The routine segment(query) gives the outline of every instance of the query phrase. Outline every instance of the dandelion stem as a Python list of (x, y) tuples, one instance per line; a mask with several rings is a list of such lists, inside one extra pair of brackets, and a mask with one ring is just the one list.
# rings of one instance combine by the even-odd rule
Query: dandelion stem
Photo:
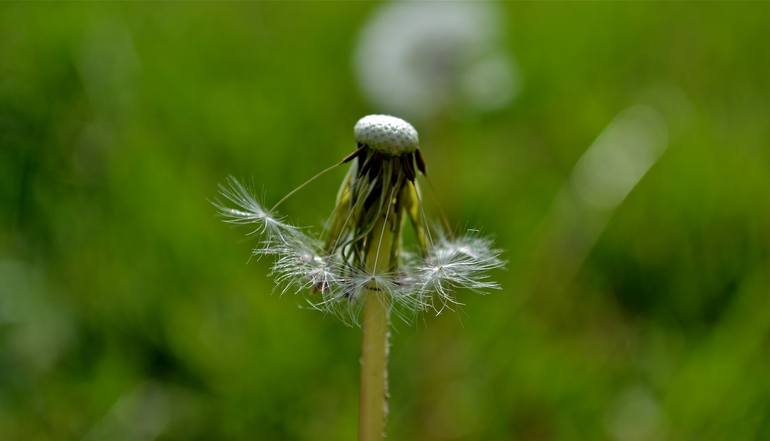
[[(363, 311), (360, 404), (359, 441), (381, 441), (384, 437), (388, 403), (387, 367), (389, 346), (390, 308), (389, 294), (379, 287), (373, 280), (365, 291), (365, 302)], [(391, 270), (391, 250), (398, 235), (394, 234), (394, 228), (400, 228), (400, 222), (395, 222), (386, 215), (383, 219), (379, 220), (370, 234), (371, 240), (367, 256), (367, 270), (372, 274), (385, 274)]]

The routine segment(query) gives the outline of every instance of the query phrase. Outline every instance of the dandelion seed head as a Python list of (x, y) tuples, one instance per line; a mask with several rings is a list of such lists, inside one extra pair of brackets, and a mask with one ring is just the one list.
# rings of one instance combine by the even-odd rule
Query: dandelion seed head
[(313, 239), (306, 236), (301, 240), (295, 239), (270, 246), (267, 250), (261, 249), (254, 251), (260, 254), (273, 254), (276, 259), (272, 269), (272, 273), (275, 283), (280, 287), (282, 293), (290, 291), (298, 292), (308, 289), (315, 289), (323, 294), (333, 289), (335, 285), (339, 283), (340, 274), (333, 256), (322, 256), (318, 251)]
[[(412, 125), (402, 119), (386, 115), (370, 115), (360, 119), (353, 128), (359, 148), (338, 165), (353, 161), (337, 199), (337, 205), (323, 235), (318, 237), (288, 223), (273, 211), (281, 202), (315, 178), (309, 180), (291, 192), (268, 210), (239, 182), (231, 176), (220, 188), (221, 199), (213, 202), (225, 222), (253, 227), (249, 234), (260, 236), (259, 245), (251, 252), (255, 256), (269, 256), (273, 261), (271, 275), (280, 293), (308, 292), (307, 301), (313, 308), (334, 314), (347, 323), (356, 324), (363, 305), (375, 299), (385, 302), (395, 315), (407, 321), (408, 317), (420, 311), (432, 310), (438, 313), (459, 303), (454, 296), (454, 290), (467, 289), (479, 292), (500, 287), (486, 273), (503, 265), (490, 241), (471, 232), (456, 238), (432, 228), (425, 215), (417, 182), (417, 171), (424, 173), (425, 165), (418, 149), (418, 134)], [(412, 253), (401, 247), (401, 229), (403, 217), (409, 217), (417, 235), (416, 240), (419, 253)]]
[[(490, 243), (487, 239), (471, 236), (463, 236), (456, 239), (451, 239), (441, 236), (438, 240), (429, 250), (424, 258), (412, 264), (410, 279), (422, 296), (424, 304), (439, 312), (450, 305), (459, 303), (454, 297), (453, 292), (458, 289), (467, 289), (478, 292), (482, 292), (493, 289), (499, 289), (499, 284), (489, 279), (488, 271), (499, 268), (505, 264), (499, 257), (499, 251), (492, 248)], [(432, 298), (437, 297), (438, 303)]]
[(233, 178), (229, 178), (226, 184), (220, 187), (220, 192), (227, 204), (215, 200), (214, 204), (225, 221), (237, 224), (253, 225), (254, 229), (251, 233), (261, 235), (262, 241), (253, 251), (254, 256), (271, 256), (274, 260), (271, 273), (275, 283), (281, 293), (310, 291), (308, 301), (313, 308), (335, 315), (348, 324), (355, 325), (365, 299), (373, 293), (385, 293), (390, 300), (395, 314), (407, 323), (415, 312), (431, 310), (437, 314), (461, 304), (453, 293), (461, 288), (479, 292), (499, 288), (498, 284), (489, 278), (488, 271), (504, 266), (490, 240), (471, 233), (451, 239), (445, 232), (437, 231), (436, 240), (420, 255), (406, 251), (401, 252), (399, 269), (389, 272), (372, 272), (356, 264), (344, 255), (341, 247), (328, 252), (321, 241), (265, 209), (243, 185)]
[(385, 153), (393, 155), (398, 155), (415, 151), (417, 149), (419, 141), (418, 134), (415, 128), (405, 120), (393, 116), (385, 115), (368, 115), (358, 120), (354, 127), (355, 138), (358, 143), (365, 145), (372, 149)]
[(502, 44), (506, 32), (500, 17), (499, 5), (488, 2), (456, 2), (395, 1), (385, 2), (376, 9), (364, 25), (359, 37), (354, 59), (358, 81), (365, 95), (375, 106), (386, 112), (402, 115), (414, 122), (425, 121), (459, 106), (474, 112), (486, 112), (499, 110), (510, 104), (520, 91), (522, 83), (520, 71), (515, 60)]

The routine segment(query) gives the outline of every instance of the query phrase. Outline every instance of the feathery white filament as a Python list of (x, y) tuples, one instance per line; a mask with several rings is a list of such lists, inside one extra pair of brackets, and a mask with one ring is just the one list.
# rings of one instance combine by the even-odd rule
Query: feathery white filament
[[(468, 289), (479, 292), (492, 289), (499, 289), (499, 285), (489, 279), (488, 271), (503, 267), (503, 262), (499, 257), (500, 252), (492, 248), (489, 241), (480, 237), (467, 236), (452, 240), (442, 236), (430, 249), (426, 257), (415, 263), (412, 269), (414, 283), (427, 298), (426, 303), (439, 313), (450, 304), (460, 304), (451, 293), (456, 289)], [(435, 294), (441, 302), (440, 308), (436, 309), (432, 298)]]
[(451, 293), (458, 288), (479, 291), (499, 288), (498, 284), (490, 280), (487, 271), (504, 266), (498, 251), (492, 248), (489, 240), (471, 235), (451, 239), (442, 233), (430, 245), (424, 257), (417, 257), (408, 253), (403, 253), (399, 272), (376, 273), (352, 266), (344, 257), (341, 251), (325, 256), (320, 242), (266, 210), (241, 183), (231, 177), (220, 188), (220, 193), (233, 207), (216, 200), (214, 204), (225, 221), (236, 224), (246, 224), (256, 226), (250, 234), (262, 235), (261, 244), (253, 250), (253, 254), (274, 256), (275, 261), (272, 267), (273, 278), (282, 293), (310, 290), (314, 292), (308, 301), (313, 308), (336, 314), (344, 321), (355, 324), (367, 287), (375, 286), (388, 294), (396, 307), (394, 311), (406, 320), (408, 313), (430, 309), (438, 313), (451, 304), (460, 304)]
[(220, 215), (225, 222), (243, 225), (253, 224), (256, 228), (248, 234), (263, 234), (267, 240), (276, 239), (286, 240), (299, 232), (297, 228), (285, 223), (281, 219), (262, 207), (247, 189), (238, 181), (230, 175), (225, 184), (219, 184), (220, 194), (230, 203), (236, 206), (233, 208), (229, 207), (226, 203), (216, 200), (212, 203), (218, 210)]

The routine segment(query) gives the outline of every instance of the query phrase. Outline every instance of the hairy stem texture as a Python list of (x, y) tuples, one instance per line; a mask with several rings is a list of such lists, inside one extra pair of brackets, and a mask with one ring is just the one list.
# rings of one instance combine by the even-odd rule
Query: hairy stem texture
[[(367, 288), (363, 313), (360, 400), (359, 433), (359, 441), (381, 441), (384, 437), (388, 403), (388, 389), (387, 368), (389, 347), (390, 303), (389, 295), (372, 281)], [(400, 228), (399, 216), (392, 213), (379, 221), (370, 234), (371, 240), (367, 255), (367, 269), (373, 274), (384, 274), (392, 269), (391, 252), (394, 248), (399, 235), (394, 231)]]

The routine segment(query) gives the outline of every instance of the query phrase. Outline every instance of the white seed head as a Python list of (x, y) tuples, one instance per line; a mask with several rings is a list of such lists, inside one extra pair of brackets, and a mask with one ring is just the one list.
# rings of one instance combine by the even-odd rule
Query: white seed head
[(418, 146), (418, 134), (414, 127), (403, 119), (387, 115), (369, 115), (358, 120), (354, 127), (355, 139), (359, 144), (363, 144), (375, 150), (392, 155), (398, 155), (415, 151)]
[[(440, 230), (422, 255), (401, 252), (399, 256), (401, 261), (397, 270), (390, 272), (372, 272), (351, 261), (342, 248), (330, 252), (325, 250), (323, 242), (305, 233), (303, 229), (289, 224), (276, 214), (264, 208), (248, 189), (231, 176), (220, 188), (222, 199), (213, 203), (225, 221), (235, 224), (252, 226), (252, 233), (263, 239), (253, 251), (253, 256), (269, 256), (275, 259), (272, 269), (272, 276), (281, 293), (312, 290), (308, 301), (311, 307), (335, 314), (347, 323), (356, 324), (369, 287), (375, 287), (389, 296), (394, 314), (409, 322), (414, 312), (431, 310), (438, 314), (460, 303), (453, 294), (458, 288), (480, 292), (500, 288), (490, 277), (488, 271), (503, 267), (504, 263), (499, 257), (500, 251), (493, 248), (490, 241), (472, 233), (451, 239)], [(386, 117), (401, 122), (410, 128), (408, 124), (396, 118)], [(369, 192), (364, 192), (362, 198), (366, 198)]]

